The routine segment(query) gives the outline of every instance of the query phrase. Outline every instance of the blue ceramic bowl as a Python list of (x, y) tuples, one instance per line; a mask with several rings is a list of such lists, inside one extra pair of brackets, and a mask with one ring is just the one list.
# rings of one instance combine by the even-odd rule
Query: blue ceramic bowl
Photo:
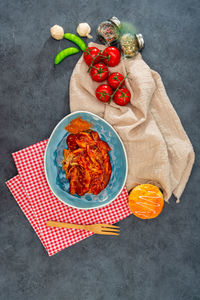
[[(45, 173), (47, 181), (51, 190), (59, 200), (72, 207), (82, 209), (94, 209), (108, 204), (118, 196), (124, 187), (127, 175), (127, 168), (128, 168), (126, 152), (122, 142), (118, 135), (111, 125), (98, 116), (89, 112), (82, 111), (78, 111), (68, 115), (59, 122), (52, 133), (49, 139), (45, 153)], [(62, 168), (61, 162), (63, 159), (63, 150), (67, 148), (66, 139), (69, 133), (64, 128), (74, 119), (78, 117), (79, 115), (85, 120), (92, 123), (94, 125), (92, 129), (98, 132), (101, 139), (107, 142), (111, 149), (109, 153), (112, 167), (112, 174), (109, 183), (106, 188), (97, 195), (89, 194), (85, 194), (84, 196), (72, 195), (69, 192), (69, 182), (66, 178), (65, 172)]]

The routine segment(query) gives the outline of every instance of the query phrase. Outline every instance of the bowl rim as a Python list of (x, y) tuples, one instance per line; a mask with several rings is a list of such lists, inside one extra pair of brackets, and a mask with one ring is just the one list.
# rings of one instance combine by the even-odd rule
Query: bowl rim
[[(54, 128), (48, 140), (45, 151), (44, 158), (44, 165), (45, 177), (47, 181), (49, 187), (51, 191), (55, 196), (56, 198), (66, 205), (68, 205), (68, 206), (76, 209), (85, 210), (95, 209), (103, 207), (111, 203), (113, 200), (117, 198), (124, 188), (127, 177), (128, 171), (128, 162), (126, 150), (122, 141), (116, 130), (115, 131), (114, 127), (101, 117), (95, 114), (88, 111), (75, 111), (71, 113), (70, 113), (61, 119)], [(124, 152), (126, 165), (126, 171), (122, 187), (114, 198), (112, 198), (109, 202), (103, 203), (102, 201), (102, 205), (95, 206), (90, 208), (81, 208), (67, 203), (56, 195), (56, 194), (51, 186), (51, 185), (48, 179), (46, 166), (47, 156), (47, 152), (48, 146), (54, 133), (60, 124), (68, 117), (79, 113), (84, 113), (89, 114), (100, 119), (108, 125), (116, 134), (122, 146)]]

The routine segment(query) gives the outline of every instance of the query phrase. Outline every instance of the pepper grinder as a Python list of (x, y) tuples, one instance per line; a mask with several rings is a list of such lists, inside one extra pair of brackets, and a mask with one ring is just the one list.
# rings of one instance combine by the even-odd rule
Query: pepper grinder
[(143, 47), (144, 49), (144, 41), (143, 36), (141, 33), (132, 35), (133, 34), (127, 33), (126, 33), (122, 35), (120, 39), (120, 45), (123, 55), (125, 58), (129, 58), (134, 57)]
[(108, 20), (103, 22), (98, 26), (97, 30), (97, 34), (98, 38), (101, 42), (102, 43), (108, 46), (113, 45), (118, 45), (119, 33), (121, 23), (119, 19), (116, 17), (114, 16)]

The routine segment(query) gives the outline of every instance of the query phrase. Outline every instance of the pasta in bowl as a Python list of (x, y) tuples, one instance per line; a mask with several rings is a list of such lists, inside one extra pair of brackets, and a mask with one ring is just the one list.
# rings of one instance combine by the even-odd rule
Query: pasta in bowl
[[(89, 112), (79, 111), (70, 114), (61, 120), (55, 128), (48, 142), (45, 154), (45, 173), (48, 184), (51, 190), (59, 200), (70, 206), (81, 209), (90, 209), (100, 207), (106, 205), (115, 199), (121, 192), (125, 184), (127, 173), (127, 158), (124, 146), (118, 135), (111, 125), (98, 116)], [(66, 127), (70, 125), (73, 120), (79, 118), (92, 124), (92, 128), (87, 128), (76, 133), (66, 131)]]

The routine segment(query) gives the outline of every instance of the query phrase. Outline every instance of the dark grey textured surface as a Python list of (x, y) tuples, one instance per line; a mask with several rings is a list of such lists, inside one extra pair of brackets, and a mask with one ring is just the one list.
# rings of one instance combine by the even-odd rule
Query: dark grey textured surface
[[(14, 0), (10, 1), (2, 0), (0, 4), (0, 49), (1, 71), (0, 89), (1, 93), (0, 126), (1, 149), (0, 162), (1, 175), (0, 226), (0, 300), (11, 300), (56, 300), (127, 300), (177, 300), (200, 299), (200, 216), (199, 131), (200, 127), (199, 80), (200, 47), (199, 32), (200, 4), (199, 0), (174, 0), (96, 1), (60, 0), (56, 1)], [(53, 67), (53, 58), (58, 51), (71, 43), (66, 41), (57, 42), (49, 38), (49, 27), (57, 23), (64, 26), (66, 32), (74, 32), (78, 23), (86, 21), (92, 25), (93, 33), (99, 22), (115, 14), (122, 20), (132, 21), (144, 35), (146, 44), (143, 55), (146, 62), (161, 74), (168, 94), (194, 146), (196, 157), (195, 165), (180, 204), (176, 205), (173, 198), (165, 207), (162, 214), (157, 219), (150, 221), (142, 221), (132, 216), (120, 222), (121, 234), (119, 238), (98, 236), (91, 237), (49, 258), (36, 235), (3, 182), (18, 174), (10, 153), (47, 138), (58, 121), (69, 112), (68, 101), (68, 89), (70, 76), (78, 58), (78, 55), (66, 60), (56, 68)]]

